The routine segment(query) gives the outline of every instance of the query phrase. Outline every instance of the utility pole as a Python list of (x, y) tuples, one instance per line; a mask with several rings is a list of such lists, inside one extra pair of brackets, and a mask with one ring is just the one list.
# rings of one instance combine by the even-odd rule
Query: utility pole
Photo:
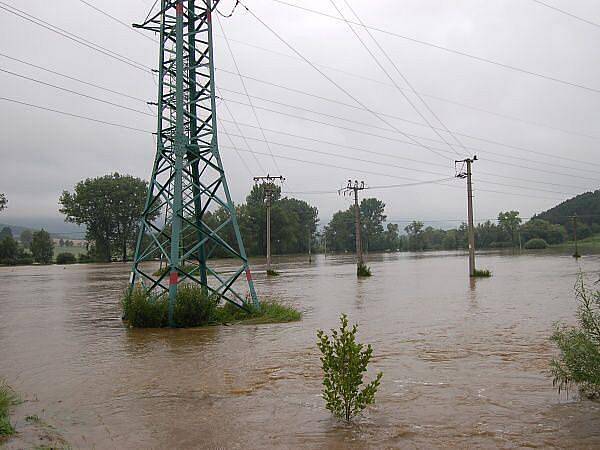
[(466, 173), (462, 169), (456, 176), (459, 178), (467, 178), (467, 190), (468, 222), (468, 235), (469, 257), (469, 273), (472, 278), (475, 274), (475, 240), (474, 223), (473, 204), (472, 181), (472, 163), (478, 160), (476, 155), (472, 158), (467, 158), (463, 160), (459, 160), (455, 161), (455, 164), (460, 163), (466, 164)]
[(254, 182), (263, 186), (265, 196), (266, 216), (266, 267), (267, 273), (271, 272), (271, 217), (270, 212), (272, 204), (272, 199), (275, 188), (275, 181), (279, 180), (282, 184), (285, 179), (282, 175), (273, 177), (268, 174), (265, 176), (253, 177)]
[(309, 228), (308, 237), (308, 249), (309, 263), (313, 262), (312, 261), (311, 244), (312, 233), (310, 229)]
[(577, 214), (575, 214), (571, 217), (573, 221), (574, 240), (575, 246), (575, 251), (573, 255), (574, 258), (580, 258), (581, 256), (578, 251), (577, 227)]
[(361, 231), (360, 211), (358, 199), (358, 195), (359, 191), (364, 190), (365, 186), (364, 181), (359, 182), (355, 180), (353, 185), (351, 180), (348, 180), (347, 186), (339, 190), (338, 193), (343, 193), (344, 195), (353, 191), (354, 199), (355, 226), (356, 248), (357, 267), (361, 267), (364, 263), (362, 250)]

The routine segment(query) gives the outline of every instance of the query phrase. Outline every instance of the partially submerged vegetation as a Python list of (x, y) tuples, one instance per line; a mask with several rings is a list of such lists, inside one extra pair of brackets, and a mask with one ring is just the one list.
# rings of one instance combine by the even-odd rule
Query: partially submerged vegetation
[(525, 243), (524, 248), (528, 250), (533, 250), (546, 249), (548, 246), (547, 242), (544, 239), (540, 238), (534, 238), (532, 239), (531, 239)]
[(479, 278), (487, 278), (492, 276), (492, 272), (490, 270), (486, 269), (475, 269), (473, 274), (472, 277)]
[[(301, 313), (293, 308), (271, 300), (262, 301), (259, 308), (255, 307), (249, 303), (244, 304), (244, 309), (225, 301), (214, 295), (207, 295), (200, 287), (182, 284), (178, 289), (173, 315), (175, 326), (185, 328), (244, 321), (256, 324), (261, 323), (271, 323), (297, 321), (301, 319)], [(169, 302), (167, 293), (156, 296), (149, 295), (138, 286), (130, 292), (126, 292), (122, 300), (123, 318), (131, 327), (142, 328), (159, 328), (168, 326), (168, 316)]]
[(270, 276), (279, 276), (280, 274), (280, 273), (273, 269), (267, 269), (266, 272), (267, 275)]
[(371, 270), (366, 264), (362, 263), (361, 263), (357, 265), (357, 276), (360, 277), (368, 277), (372, 276)]
[(590, 291), (586, 286), (584, 278), (580, 273), (575, 286), (576, 297), (578, 302), (577, 313), (578, 326), (573, 327), (557, 324), (551, 339), (557, 346), (560, 352), (559, 357), (551, 361), (551, 370), (554, 377), (553, 384), (558, 387), (559, 391), (566, 389), (573, 385), (577, 386), (581, 394), (589, 398), (600, 398), (600, 291)]
[[(158, 277), (160, 277), (168, 273), (170, 269), (170, 265), (165, 265), (153, 273), (153, 276)], [(191, 273), (198, 268), (198, 264), (186, 263), (180, 269), (187, 273)]]
[(373, 350), (370, 344), (366, 346), (356, 342), (357, 325), (348, 326), (348, 317), (343, 313), (340, 318), (340, 326), (338, 330), (332, 329), (332, 337), (328, 336), (321, 330), (317, 331), (317, 345), (322, 354), (321, 358), (323, 373), (323, 397), (326, 402), (326, 408), (332, 412), (336, 417), (349, 421), (354, 416), (362, 411), (366, 406), (374, 403), (376, 393), (384, 373), (379, 372), (373, 381), (363, 386), (363, 374), (367, 371), (368, 365), (372, 357)]
[(11, 435), (16, 431), (11, 423), (9, 414), (12, 407), (19, 402), (19, 398), (15, 392), (7, 385), (5, 381), (0, 380), (0, 438)]

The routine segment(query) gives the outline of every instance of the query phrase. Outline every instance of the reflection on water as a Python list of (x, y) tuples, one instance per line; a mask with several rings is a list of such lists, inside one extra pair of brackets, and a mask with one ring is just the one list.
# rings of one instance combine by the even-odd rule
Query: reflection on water
[[(346, 448), (417, 447), (595, 447), (600, 446), (600, 404), (556, 395), (546, 370), (554, 349), (548, 341), (554, 321), (573, 321), (574, 303), (572, 289), (579, 266), (590, 271), (598, 269), (598, 257), (587, 257), (578, 262), (562, 255), (481, 255), (477, 264), (494, 272), (492, 279), (468, 280), (465, 255), (451, 253), (370, 255), (373, 278), (357, 280), (351, 256), (317, 256), (310, 265), (305, 257), (280, 258), (277, 267), (282, 276), (266, 278), (261, 264), (254, 264), (259, 294), (281, 298), (305, 311), (301, 323), (218, 327), (189, 330), (128, 330), (121, 324), (118, 298), (127, 282), (129, 267), (121, 264), (0, 268), (0, 373), (28, 399), (36, 399), (35, 408), (76, 447), (115, 448), (151, 448), (220, 447), (233, 448), (282, 447)], [(384, 378), (377, 402), (351, 428), (331, 418), (321, 399), (319, 359), (315, 345), (317, 328), (333, 328), (341, 311), (360, 324), (360, 338), (375, 347), (374, 370), (383, 370)]]

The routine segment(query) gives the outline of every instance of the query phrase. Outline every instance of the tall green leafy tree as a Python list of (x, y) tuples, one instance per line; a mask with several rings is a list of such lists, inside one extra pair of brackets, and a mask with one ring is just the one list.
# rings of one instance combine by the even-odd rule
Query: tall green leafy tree
[(51, 263), (53, 259), (53, 255), (54, 245), (50, 235), (48, 232), (43, 229), (34, 233), (33, 233), (31, 246), (30, 247), (34, 260), (39, 263), (43, 264), (47, 264)]
[(26, 229), (21, 232), (20, 237), (20, 241), (24, 248), (29, 249), (33, 238), (33, 233), (30, 229)]
[(498, 220), (500, 227), (510, 234), (511, 240), (513, 247), (515, 246), (515, 237), (520, 225), (522, 221), (519, 215), (519, 211), (514, 211), (500, 212), (498, 216)]
[(134, 247), (139, 227), (137, 222), (143, 211), (148, 187), (146, 182), (133, 176), (114, 173), (105, 176), (83, 180), (76, 184), (74, 192), (64, 191), (59, 200), (61, 206), (60, 210), (66, 217), (65, 221), (87, 226), (87, 240), (92, 242), (98, 259), (109, 263), (114, 252), (118, 252), (124, 262), (127, 258), (127, 252)]
[(0, 231), (0, 240), (5, 239), (3, 238), (8, 237), (13, 238), (12, 228), (4, 226)]

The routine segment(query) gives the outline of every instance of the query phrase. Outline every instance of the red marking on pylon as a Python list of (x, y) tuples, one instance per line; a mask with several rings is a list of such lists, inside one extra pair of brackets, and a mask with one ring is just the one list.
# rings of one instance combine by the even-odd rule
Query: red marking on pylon
[(209, 9), (206, 14), (206, 18), (207, 22), (211, 22), (211, 13)]
[(177, 3), (176, 8), (176, 13), (179, 17), (179, 15), (183, 15), (183, 1), (181, 0)]
[(170, 275), (169, 281), (170, 285), (176, 285), (178, 282), (178, 272), (172, 272)]
[(248, 282), (252, 281), (252, 276), (250, 270), (251, 269), (246, 269), (246, 277)]

